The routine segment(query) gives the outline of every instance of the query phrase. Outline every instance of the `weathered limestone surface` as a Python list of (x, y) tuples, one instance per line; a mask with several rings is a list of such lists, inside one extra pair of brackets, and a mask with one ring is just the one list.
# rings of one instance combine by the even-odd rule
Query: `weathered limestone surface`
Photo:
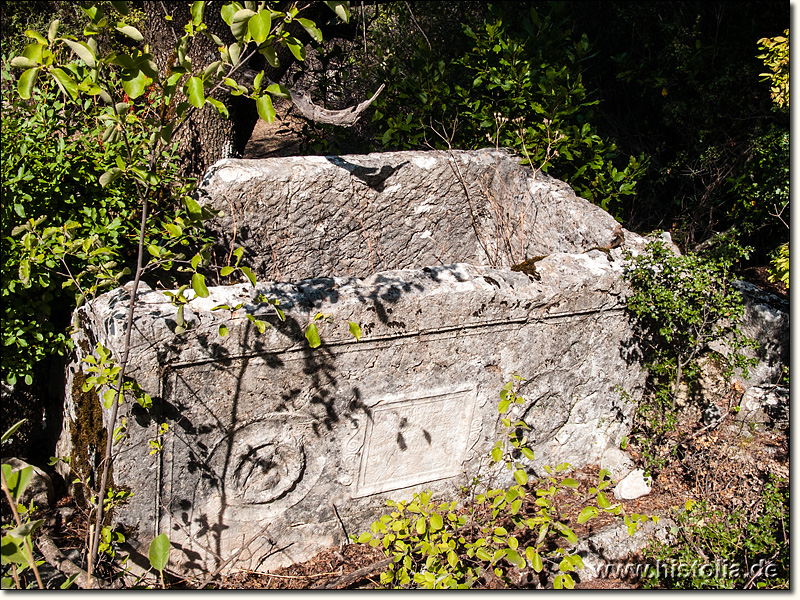
[(741, 281), (736, 283), (737, 290), (742, 294), (745, 304), (745, 313), (741, 327), (744, 334), (758, 341), (760, 345), (759, 349), (746, 351), (748, 355), (758, 359), (759, 363), (750, 373), (746, 383), (750, 385), (763, 385), (776, 384), (781, 380), (783, 366), (789, 366), (790, 333), (789, 322), (789, 302), (765, 291), (750, 283)]
[[(132, 374), (154, 398), (150, 414), (125, 404), (128, 439), (120, 446), (113, 471), (135, 493), (129, 505), (116, 510), (116, 519), (136, 530), (143, 549), (156, 533), (166, 531), (177, 548), (175, 563), (180, 569), (212, 571), (219, 561), (245, 548), (226, 568), (265, 569), (304, 559), (343, 540), (344, 533), (360, 533), (384, 510), (386, 498), (405, 498), (424, 488), (452, 496), (477, 473), (498, 435), (498, 392), (514, 372), (526, 378), (520, 390), (528, 400), (518, 414), (531, 425), (537, 460), (530, 467), (556, 463), (619, 465), (619, 440), (628, 430), (633, 405), (621, 397), (618, 386), (638, 395), (644, 377), (627, 349), (631, 328), (622, 306), (621, 261), (597, 251), (581, 255), (554, 254), (536, 263), (537, 276), (465, 264), (383, 272), (367, 278), (318, 278), (298, 282), (212, 288), (210, 298), (193, 300), (187, 316), (194, 326), (183, 335), (172, 334), (176, 310), (159, 291), (141, 292), (133, 334)], [(122, 288), (81, 309), (82, 332), (117, 352), (121, 349), (128, 288)], [(312, 351), (303, 336), (305, 326), (318, 311), (331, 316), (319, 326), (324, 345)], [(148, 443), (162, 421), (170, 424), (161, 454), (149, 455)], [(254, 301), (257, 292), (279, 300), (288, 317), (281, 324), (270, 305)], [(262, 336), (245, 318), (245, 310), (273, 324)], [(349, 333), (348, 320), (360, 323), (364, 336), (357, 342)], [(235, 317), (213, 306), (245, 303)], [(220, 338), (217, 328), (226, 322), (231, 334)]]
[(520, 158), (503, 150), (488, 149), (477, 151), (394, 152), (334, 157), (290, 157), (265, 160), (222, 159), (211, 168), (202, 182), (206, 202), (226, 215), (212, 224), (220, 239), (219, 254), (226, 256), (232, 245), (245, 246), (247, 261), (260, 277), (278, 281), (292, 281), (319, 276), (366, 276), (379, 271), (463, 262), (493, 266), (511, 266), (526, 259), (560, 252), (579, 253), (611, 243), (617, 223), (607, 212), (577, 196), (567, 184), (519, 165)]

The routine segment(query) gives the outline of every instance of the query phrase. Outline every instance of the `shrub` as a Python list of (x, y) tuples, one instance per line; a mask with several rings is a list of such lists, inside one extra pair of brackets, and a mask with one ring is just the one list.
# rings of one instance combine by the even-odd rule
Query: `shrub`
[(613, 143), (600, 138), (592, 124), (594, 100), (583, 84), (581, 63), (589, 54), (590, 46), (585, 34), (577, 41), (571, 40), (568, 28), (549, 13), (542, 17), (531, 7), (530, 18), (525, 19), (522, 31), (514, 30), (499, 17), (486, 20), (477, 27), (464, 26), (465, 33), (472, 42), (472, 49), (449, 62), (441, 59), (438, 48), (429, 48), (421, 44), (407, 64), (394, 63), (385, 75), (385, 80), (394, 82), (393, 88), (375, 102), (374, 122), (381, 144), (388, 149), (420, 148), (427, 143), (435, 147), (481, 148), (488, 145), (514, 148), (535, 169), (553, 174), (569, 183), (578, 194), (610, 210), (616, 209), (621, 197), (634, 194), (637, 180), (644, 174), (646, 163), (643, 157), (621, 160)]
[[(39, 266), (25, 259), (38, 242), (12, 233), (30, 219), (39, 220), (47, 227), (61, 227), (71, 223), (73, 237), (95, 238), (100, 245), (120, 254), (123, 261), (129, 257), (135, 244), (137, 202), (129, 187), (118, 185), (104, 189), (99, 183), (100, 175), (115, 164), (113, 158), (123, 141), (102, 140), (104, 126), (100, 120), (106, 111), (91, 100), (76, 104), (67, 103), (53, 81), (44, 81), (34, 91), (30, 102), (20, 101), (15, 90), (2, 86), (3, 118), (0, 128), (1, 170), (4, 190), (2, 208), (2, 283), (0, 290), (3, 302), (2, 337), (3, 348), (0, 370), (3, 378), (12, 385), (23, 382), (31, 384), (36, 363), (49, 355), (63, 353), (69, 345), (65, 330), (80, 293), (75, 287), (63, 287), (60, 276), (67, 269), (78, 273), (93, 265), (97, 267), (105, 261), (104, 255), (98, 254), (81, 260), (71, 259), (61, 265), (53, 255)], [(4, 81), (12, 81), (4, 59), (2, 76)]]
[(627, 307), (638, 320), (640, 338), (648, 358), (645, 365), (649, 370), (649, 393), (640, 404), (637, 439), (642, 442), (652, 467), (663, 466), (655, 462), (656, 449), (665, 434), (675, 429), (677, 419), (676, 401), (683, 384), (693, 385), (700, 374), (700, 359), (713, 342), (724, 340), (728, 347), (728, 354), (712, 353), (722, 367), (724, 378), (730, 378), (738, 368), (747, 377), (747, 369), (754, 361), (745, 357), (741, 350), (747, 347), (756, 347), (756, 342), (744, 336), (738, 326), (745, 311), (741, 294), (732, 287), (734, 277), (732, 269), (736, 261), (747, 255), (747, 250), (731, 240), (721, 239), (705, 254), (677, 255), (660, 240), (649, 243), (642, 254), (636, 256), (628, 255), (628, 265), (624, 277), (633, 290), (627, 300)]

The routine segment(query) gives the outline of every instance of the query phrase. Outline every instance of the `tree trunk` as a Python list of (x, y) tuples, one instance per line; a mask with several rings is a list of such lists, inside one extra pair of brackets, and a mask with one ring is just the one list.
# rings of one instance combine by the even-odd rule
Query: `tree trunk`
[[(258, 118), (253, 101), (239, 97), (233, 97), (221, 89), (214, 97), (224, 103), (228, 109), (231, 118), (225, 119), (210, 105), (193, 112), (176, 136), (179, 144), (181, 174), (188, 177), (200, 177), (211, 164), (224, 157), (241, 155)], [(166, 73), (171, 62), (176, 41), (183, 33), (183, 26), (191, 20), (188, 2), (166, 1), (144, 1), (141, 6), (147, 16), (144, 25), (146, 39), (151, 43), (151, 52), (162, 76)], [(203, 34), (197, 34), (192, 42), (188, 54), (195, 70), (204, 68), (219, 57), (219, 52), (211, 40)], [(229, 28), (220, 15), (221, 2), (208, 2), (204, 20), (210, 30), (227, 44), (234, 41)], [(165, 15), (170, 15), (173, 20), (167, 21)], [(177, 103), (185, 98), (176, 98)]]
[[(209, 105), (193, 113), (177, 134), (181, 159), (181, 174), (188, 177), (201, 177), (212, 164), (221, 158), (241, 156), (258, 119), (255, 102), (243, 96), (232, 96), (223, 88), (213, 95), (228, 108), (230, 118), (226, 119)], [(162, 75), (167, 72), (177, 40), (183, 32), (184, 25), (191, 21), (189, 2), (175, 0), (140, 1), (139, 6), (146, 13), (146, 21), (143, 25), (154, 59)], [(309, 103), (307, 97), (296, 94), (293, 89), (293, 101), (303, 115), (310, 119), (349, 125), (368, 104), (344, 111), (326, 111)], [(324, 37), (348, 37), (353, 35), (353, 25), (346, 25), (336, 22), (330, 23), (333, 12), (321, 3), (314, 3), (302, 11), (302, 16), (316, 22), (322, 28)], [(247, 66), (251, 70), (264, 71), (267, 79), (280, 83), (295, 60), (287, 47), (279, 45), (275, 47), (280, 67), (271, 67), (260, 54), (255, 56)], [(203, 34), (197, 34), (188, 52), (194, 71), (201, 70), (219, 58), (219, 52), (213, 41)], [(235, 41), (228, 26), (221, 17), (222, 0), (209, 0), (206, 5), (204, 21), (210, 31), (228, 45)], [(289, 31), (298, 39), (307, 44), (310, 39), (305, 30), (295, 22), (288, 26)], [(278, 4), (277, 9), (285, 12), (293, 2), (287, 1)], [(251, 82), (235, 77), (245, 86)], [(169, 14), (172, 20), (164, 19)]]

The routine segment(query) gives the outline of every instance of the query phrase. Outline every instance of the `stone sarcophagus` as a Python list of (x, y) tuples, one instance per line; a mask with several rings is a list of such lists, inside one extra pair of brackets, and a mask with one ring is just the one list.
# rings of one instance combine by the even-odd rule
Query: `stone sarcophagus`
[[(175, 334), (177, 309), (161, 291), (139, 288), (132, 334), (130, 373), (154, 399), (148, 411), (127, 400), (120, 411), (125, 427), (113, 464), (113, 484), (134, 492), (128, 504), (115, 508), (114, 517), (144, 554), (152, 537), (165, 531), (173, 542), (172, 566), (181, 571), (264, 570), (303, 560), (364, 530), (383, 512), (387, 498), (401, 499), (426, 489), (449, 498), (488, 467), (487, 456), (499, 434), (498, 392), (516, 373), (524, 379), (519, 390), (526, 399), (516, 415), (526, 421), (536, 456), (529, 469), (557, 463), (598, 464), (624, 475), (627, 460), (618, 448), (643, 383), (624, 303), (622, 247), (608, 247), (617, 226), (612, 217), (578, 197), (562, 182), (535, 176), (506, 153), (399, 153), (386, 155), (384, 169), (377, 156), (220, 162), (206, 179), (205, 189), (218, 209), (230, 205), (236, 223), (222, 221), (219, 237), (246, 248), (264, 279), (279, 270), (284, 280), (210, 287), (208, 298), (195, 298), (185, 309), (189, 330)], [(126, 286), (98, 298), (77, 312), (76, 346), (84, 356), (99, 342), (120, 357), (131, 288)], [(60, 454), (84, 452), (80, 414), (98, 409), (98, 398), (79, 391), (85, 376), (79, 359), (70, 366)], [(253, 209), (279, 220), (299, 254), (270, 252), (275, 227), (255, 218)], [(313, 320), (322, 344), (312, 349), (304, 334)], [(380, 230), (380, 210), (394, 216), (391, 230)], [(529, 259), (523, 272), (504, 268), (521, 258)], [(492, 206), (504, 189), (512, 191), (499, 208)], [(248, 316), (270, 324), (262, 334)], [(351, 213), (342, 212), (347, 192), (352, 196)], [(502, 256), (500, 241), (517, 249)], [(359, 324), (360, 340), (354, 337), (349, 323)], [(462, 186), (455, 174), (473, 177)], [(273, 300), (286, 314), (279, 320)], [(505, 228), (512, 234), (490, 236)]]
[[(599, 251), (584, 255), (554, 255), (536, 262), (539, 281), (527, 274), (463, 264), (417, 270), (388, 271), (365, 279), (331, 278), (280, 284), (210, 288), (210, 297), (193, 301), (186, 313), (192, 326), (186, 333), (174, 335), (176, 309), (160, 291), (140, 291), (133, 335), (132, 374), (154, 398), (149, 412), (129, 402), (122, 408), (127, 430), (114, 462), (114, 480), (134, 492), (129, 504), (117, 509), (115, 516), (143, 544), (164, 531), (175, 544), (174, 563), (181, 570), (209, 572), (234, 555), (229, 568), (265, 569), (308, 558), (369, 526), (391, 498), (405, 498), (426, 488), (451, 496), (488, 465), (486, 458), (498, 435), (498, 393), (515, 372), (525, 378), (520, 388), (527, 401), (518, 414), (529, 424), (537, 458), (530, 467), (563, 462), (620, 466), (619, 439), (626, 433), (632, 408), (618, 390), (636, 391), (642, 384), (640, 370), (624, 349), (631, 330), (620, 299), (619, 267)], [(82, 332), (116, 352), (120, 350), (129, 287), (102, 297), (81, 312)], [(320, 312), (327, 316), (317, 322), (323, 345), (312, 350), (304, 336), (305, 326)], [(158, 439), (160, 423), (170, 424), (159, 453), (149, 454), (149, 441)], [(259, 293), (279, 301), (287, 320), (280, 322), (271, 304), (255, 301)], [(244, 315), (248, 313), (272, 324), (262, 335)], [(359, 341), (349, 332), (349, 322), (358, 322), (363, 333)], [(211, 308), (244, 303), (236, 313)], [(218, 326), (225, 325), (231, 333), (221, 338)]]

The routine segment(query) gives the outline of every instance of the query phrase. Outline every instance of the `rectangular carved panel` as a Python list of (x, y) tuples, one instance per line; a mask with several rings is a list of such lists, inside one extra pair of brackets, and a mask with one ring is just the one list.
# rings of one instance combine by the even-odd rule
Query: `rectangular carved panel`
[(365, 440), (355, 497), (362, 497), (455, 476), (459, 474), (467, 447), (475, 400), (474, 390), (462, 390), (443, 394), (395, 400), (377, 405), (372, 410), (372, 417), (366, 427)]

